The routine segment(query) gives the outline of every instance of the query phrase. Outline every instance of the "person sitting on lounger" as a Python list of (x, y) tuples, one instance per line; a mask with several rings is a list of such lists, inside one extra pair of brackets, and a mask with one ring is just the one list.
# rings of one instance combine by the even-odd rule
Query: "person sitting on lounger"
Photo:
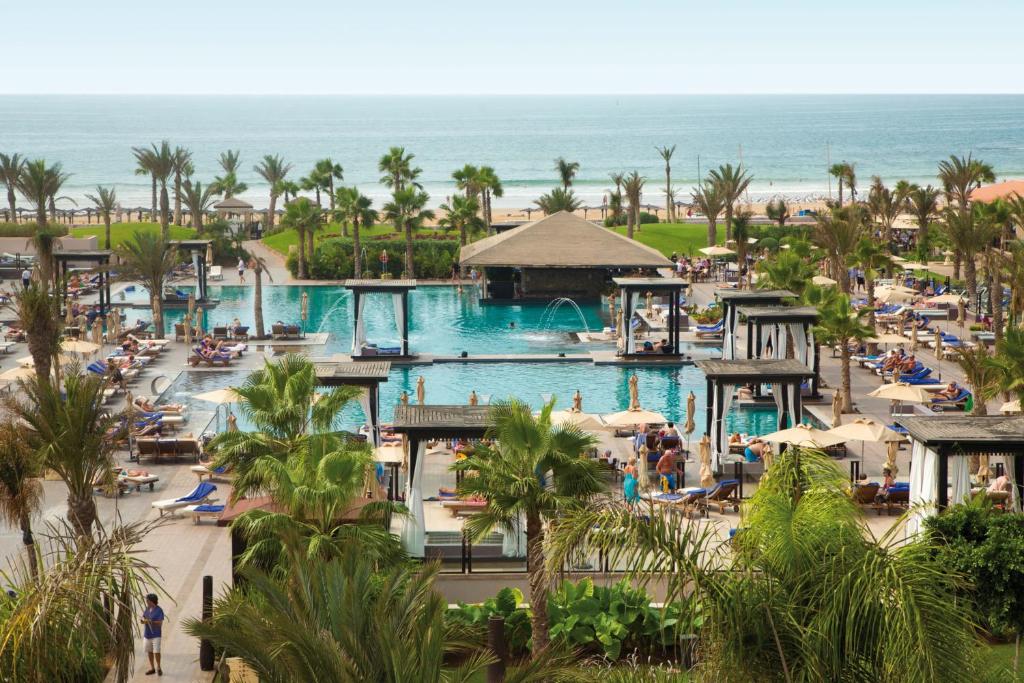
[(734, 432), (729, 438), (729, 445), (738, 444), (742, 443), (742, 438), (740, 432)]
[(737, 399), (742, 400), (752, 400), (754, 397), (753, 385), (744, 385), (737, 390)]
[(960, 394), (961, 390), (957, 383), (954, 381), (948, 384), (945, 388), (936, 393), (936, 398), (943, 400), (951, 400), (955, 398)]
[(137, 407), (147, 412), (181, 412), (185, 408), (184, 404), (170, 404), (156, 405), (144, 397), (140, 396), (134, 400)]
[(1010, 480), (1005, 474), (993, 480), (986, 489), (987, 493), (1012, 493), (1012, 484)]
[(744, 450), (744, 457), (745, 461), (750, 463), (757, 462), (761, 460), (766, 443), (762, 440), (758, 438), (752, 438)]
[(908, 354), (899, 364), (899, 369), (901, 373), (909, 373), (913, 371), (917, 363), (916, 358), (914, 354)]
[(673, 492), (676, 488), (676, 478), (675, 451), (670, 449), (665, 451), (656, 464), (656, 470), (660, 477), (660, 483), (661, 487), (664, 492)]
[(889, 491), (896, 483), (895, 478), (891, 470), (887, 467), (882, 470), (883, 480), (875, 499), (876, 503), (884, 503)]

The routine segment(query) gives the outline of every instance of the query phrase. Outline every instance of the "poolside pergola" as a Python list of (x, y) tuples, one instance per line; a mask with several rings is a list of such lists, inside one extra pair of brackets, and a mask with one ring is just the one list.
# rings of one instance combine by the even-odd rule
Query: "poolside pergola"
[[(196, 239), (171, 241), (169, 245), (190, 256), (195, 269), (197, 284), (197, 290), (196, 303), (202, 303), (207, 301), (208, 270), (206, 260), (206, 253), (212, 244), (212, 240)], [(180, 303), (175, 300), (169, 303)]]
[(623, 318), (625, 346), (620, 355), (627, 357), (650, 357), (652, 353), (637, 353), (630, 323), (633, 313), (637, 310), (640, 297), (647, 292), (668, 294), (667, 339), (670, 350), (659, 355), (675, 358), (682, 356), (679, 340), (679, 301), (683, 290), (688, 283), (676, 278), (655, 277), (651, 278), (631, 277), (613, 278), (614, 283), (619, 287), (623, 311)]
[(728, 454), (728, 438), (725, 420), (733, 401), (733, 395), (738, 387), (749, 384), (756, 386), (767, 384), (771, 385), (778, 413), (778, 429), (782, 430), (800, 423), (802, 416), (800, 389), (802, 383), (814, 375), (804, 364), (794, 359), (748, 359), (744, 360), (701, 360), (694, 363), (705, 375), (707, 382), (706, 432), (711, 438), (713, 465), (716, 471), (721, 471), (722, 456)]
[(732, 360), (736, 358), (736, 328), (738, 319), (737, 308), (744, 305), (755, 306), (777, 306), (782, 304), (785, 299), (794, 298), (795, 294), (787, 290), (758, 290), (729, 290), (719, 291), (716, 295), (722, 307), (724, 327), (723, 348), (723, 359)]
[(373, 446), (380, 446), (379, 385), (383, 382), (387, 382), (391, 366), (388, 361), (364, 362), (315, 362), (315, 369), (318, 385), (330, 387), (345, 386), (355, 386), (365, 389), (359, 400), (370, 429)]
[(746, 318), (746, 359), (761, 358), (768, 341), (771, 340), (773, 357), (777, 359), (786, 357), (789, 338), (792, 338), (794, 351), (797, 359), (813, 372), (810, 387), (810, 397), (819, 398), (820, 368), (818, 348), (814, 338), (813, 327), (817, 322), (820, 315), (815, 307), (805, 306), (742, 306), (737, 311)]
[(250, 221), (254, 208), (252, 204), (246, 201), (236, 197), (232, 197), (222, 200), (213, 206), (219, 218), (230, 219), (237, 216), (241, 219), (240, 223), (244, 225)]
[(109, 267), (112, 251), (108, 250), (91, 250), (89, 251), (56, 251), (52, 254), (56, 264), (57, 275), (63, 283), (63, 297), (64, 305), (67, 305), (69, 295), (68, 288), (68, 274), (71, 268), (71, 264), (80, 263), (88, 263), (91, 270), (95, 270), (99, 277), (98, 300), (102, 315), (106, 316), (111, 304), (111, 295)]
[(952, 503), (962, 503), (971, 496), (969, 460), (971, 456), (1002, 457), (1005, 473), (1013, 483), (1012, 499), (1013, 509), (1020, 511), (1024, 480), (1024, 416), (991, 416), (943, 415), (931, 417), (906, 417), (899, 420), (911, 439), (910, 504), (921, 506), (908, 525), (908, 532), (917, 533), (924, 518), (947, 506), (952, 496)]
[[(409, 316), (408, 295), (409, 291), (416, 289), (416, 280), (405, 279), (391, 280), (359, 279), (349, 279), (344, 282), (344, 287), (353, 293), (353, 340), (351, 353), (353, 360), (364, 358), (375, 358), (385, 354), (388, 358), (407, 359), (411, 357), (408, 344), (409, 326)], [(367, 295), (375, 293), (391, 294), (400, 346), (393, 349), (386, 349), (367, 345), (365, 335), (365, 327), (364, 308)]]
[(393, 430), (406, 436), (408, 451), (408, 471), (406, 481), (406, 505), (411, 516), (405, 518), (402, 534), (403, 545), (412, 557), (424, 557), (426, 536), (422, 489), (422, 474), (427, 442), (443, 439), (478, 439), (483, 437), (490, 425), (489, 408), (485, 406), (441, 405), (397, 405), (393, 420)]

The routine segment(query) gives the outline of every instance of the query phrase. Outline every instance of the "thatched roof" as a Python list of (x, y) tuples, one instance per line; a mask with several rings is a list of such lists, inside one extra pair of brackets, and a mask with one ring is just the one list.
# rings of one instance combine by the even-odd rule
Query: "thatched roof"
[(673, 262), (654, 249), (567, 212), (560, 212), (461, 247), (460, 262), (463, 266), (494, 266), (548, 268), (648, 268), (671, 267)]
[(243, 200), (236, 197), (231, 197), (223, 200), (214, 205), (213, 209), (220, 210), (253, 210), (253, 205)]

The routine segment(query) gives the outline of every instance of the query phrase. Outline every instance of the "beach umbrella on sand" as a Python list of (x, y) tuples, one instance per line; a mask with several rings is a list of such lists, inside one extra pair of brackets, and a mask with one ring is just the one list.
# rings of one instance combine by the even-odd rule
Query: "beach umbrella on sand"
[(842, 396), (840, 390), (837, 389), (834, 393), (832, 403), (832, 426), (837, 427), (842, 424)]
[(711, 450), (710, 441), (706, 433), (699, 443), (700, 475), (700, 484), (702, 488), (709, 489), (714, 485), (714, 479), (711, 464)]
[(473, 406), (478, 406), (478, 397), (475, 390), (471, 390), (468, 400), (468, 405)]
[(203, 401), (217, 404), (228, 403), (237, 403), (241, 401), (243, 397), (234, 389), (229, 387), (224, 389), (219, 389), (195, 395), (193, 398)]
[(417, 402), (420, 406), (425, 404), (425, 380), (423, 376), (420, 376), (417, 380), (416, 386), (416, 390)]
[(838, 437), (826, 431), (817, 429), (805, 424), (799, 424), (794, 427), (782, 430), (760, 437), (765, 441), (817, 447), (825, 447), (842, 443), (846, 440), (841, 437)]

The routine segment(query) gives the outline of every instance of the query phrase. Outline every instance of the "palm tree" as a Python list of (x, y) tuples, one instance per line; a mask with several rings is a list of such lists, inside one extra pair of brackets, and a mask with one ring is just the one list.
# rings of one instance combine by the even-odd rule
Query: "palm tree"
[(237, 174), (240, 169), (240, 150), (229, 150), (220, 154), (218, 162), (225, 174)]
[(160, 207), (159, 219), (164, 240), (168, 240), (170, 235), (169, 227), (170, 223), (170, 209), (167, 185), (168, 180), (175, 171), (176, 157), (167, 140), (162, 140), (159, 146), (154, 142), (145, 157), (146, 167), (159, 187)]
[[(317, 204), (305, 197), (300, 197), (287, 204), (281, 223), (283, 227), (296, 230), (298, 238), (298, 278), (305, 279), (308, 275), (307, 260), (307, 245), (306, 240), (307, 234), (311, 236), (321, 222), (321, 209)], [(308, 257), (312, 258), (313, 254), (311, 250)]]
[(16, 198), (15, 191), (18, 186), (18, 181), (27, 160), (16, 153), (9, 155), (0, 153), (0, 183), (6, 187), (10, 216), (9, 220), (12, 222), (17, 222), (16, 203)]
[(829, 168), (829, 174), (837, 179), (838, 183), (838, 206), (842, 208), (843, 202), (843, 188), (845, 180), (847, 176), (847, 167), (850, 165), (845, 162), (832, 164)]
[(156, 176), (152, 170), (152, 150), (145, 147), (132, 147), (132, 151), (136, 161), (135, 175), (140, 176), (148, 176), (151, 181), (151, 220), (156, 220), (158, 208), (158, 182)]
[(1024, 405), (1024, 328), (1013, 326), (1008, 328), (1000, 342), (996, 347), (996, 353), (991, 362), (999, 369), (1000, 390), (1014, 396)]
[(944, 213), (945, 218), (944, 225), (946, 235), (954, 249), (961, 257), (969, 301), (973, 303), (977, 301), (977, 256), (1001, 232), (1002, 227), (996, 225), (979, 210), (965, 209), (947, 207)]
[(360, 227), (372, 227), (378, 218), (377, 211), (372, 208), (372, 199), (362, 194), (357, 187), (348, 188), (344, 187), (338, 189), (337, 193), (338, 211), (344, 218), (345, 222), (351, 221), (352, 227), (354, 275), (355, 279), (362, 277), (362, 253), (360, 233)]
[(968, 414), (983, 416), (987, 415), (987, 401), (999, 395), (1002, 373), (998, 365), (993, 362), (994, 357), (985, 344), (978, 344), (972, 347), (961, 346), (953, 348), (956, 354), (955, 359), (962, 371), (967, 382), (971, 388), (973, 406)]
[(551, 215), (563, 211), (571, 213), (578, 209), (582, 204), (581, 200), (577, 198), (572, 190), (565, 190), (560, 187), (556, 187), (549, 192), (541, 195), (534, 203), (538, 206), (545, 215)]
[(184, 147), (176, 146), (172, 154), (172, 163), (174, 179), (174, 197), (175, 195), (173, 221), (175, 225), (182, 226), (182, 186), (183, 180), (191, 176), (194, 172), (194, 167), (192, 161), (192, 152), (188, 149)]
[(297, 197), (301, 189), (297, 183), (288, 180), (284, 180), (277, 183), (278, 193), (283, 197), (285, 205), (289, 203), (291, 199)]
[(135, 231), (132, 239), (118, 245), (117, 250), (121, 263), (119, 268), (122, 278), (137, 281), (147, 290), (153, 316), (154, 336), (159, 339), (164, 338), (165, 332), (163, 309), (163, 290), (177, 263), (177, 252), (162, 235), (146, 232)]
[(789, 290), (798, 296), (802, 295), (817, 270), (803, 255), (791, 250), (781, 250), (771, 258), (760, 261), (757, 266), (759, 277), (757, 284), (759, 288), (770, 289)]
[(343, 180), (343, 169), (341, 165), (334, 162), (329, 158), (325, 158), (316, 162), (315, 169), (316, 176), (322, 183), (328, 195), (330, 204), (330, 209), (333, 211), (335, 207), (335, 180)]
[(269, 281), (273, 282), (273, 279), (265, 260), (257, 254), (247, 251), (246, 254), (252, 271), (254, 275), (254, 292), (253, 303), (256, 338), (261, 339), (266, 338), (264, 317), (263, 312), (263, 305), (262, 278), (265, 273)]
[(1006, 271), (1007, 283), (1011, 291), (1009, 310), (1009, 326), (1018, 325), (1024, 313), (1024, 241), (1018, 240), (1012, 240), (1005, 245), (1007, 249), (1004, 260), (1004, 266)]
[(202, 234), (204, 217), (213, 205), (217, 193), (215, 187), (211, 184), (204, 187), (200, 181), (193, 182), (188, 178), (182, 184), (182, 198), (190, 216), (191, 224), (196, 230), (198, 234)]
[(554, 160), (555, 168), (559, 175), (563, 190), (568, 191), (572, 185), (575, 177), (579, 170), (580, 166), (579, 162), (572, 161), (568, 161), (563, 157), (559, 157)]
[(40, 270), (40, 281), (44, 288), (49, 288), (53, 276), (52, 249), (56, 234), (49, 230), (46, 210), (49, 199), (56, 194), (67, 177), (59, 163), (47, 167), (45, 160), (39, 159), (25, 162), (17, 183), (18, 191), (34, 206), (36, 213), (37, 232), (35, 239)]
[(709, 247), (717, 244), (717, 220), (723, 209), (725, 202), (717, 186), (712, 182), (705, 180), (700, 187), (691, 189), (691, 199), (700, 212), (704, 214), (708, 222), (707, 242)]
[[(860, 239), (852, 253), (853, 263), (863, 269), (869, 305), (874, 304), (875, 283), (878, 276), (882, 271), (893, 267), (893, 261), (885, 245), (873, 239), (869, 235)], [(875, 323), (874, 312), (872, 308), (868, 314), (868, 325), (873, 327)]]
[(939, 214), (938, 200), (941, 192), (930, 184), (923, 187), (913, 184), (907, 197), (907, 206), (914, 215), (918, 226), (918, 244), (929, 244), (929, 229), (933, 221)]
[(276, 214), (276, 201), (281, 192), (282, 184), (285, 180), (287, 175), (292, 168), (291, 164), (285, 162), (280, 155), (268, 155), (264, 156), (260, 163), (254, 166), (254, 171), (270, 186), (270, 194), (267, 218), (267, 230), (271, 231), (274, 226), (274, 221)]
[(400, 188), (393, 191), (392, 200), (384, 205), (383, 209), (385, 218), (393, 222), (397, 230), (404, 230), (406, 251), (405, 266), (405, 276), (412, 279), (414, 275), (413, 232), (421, 228), (424, 221), (434, 219), (434, 211), (425, 208), (429, 200), (429, 195), (415, 186)]
[(854, 309), (847, 294), (837, 294), (819, 305), (819, 320), (814, 329), (816, 337), (826, 344), (840, 346), (841, 376), (841, 389), (844, 413), (852, 412), (853, 406), (851, 391), (850, 364), (850, 342), (860, 342), (874, 334), (874, 328), (864, 324), (863, 319), (868, 313), (867, 309)]
[(414, 187), (422, 188), (416, 181), (423, 170), (412, 165), (415, 155), (406, 152), (404, 147), (393, 146), (378, 160), (378, 171), (384, 174), (380, 180), (381, 184), (393, 190), (404, 189), (406, 185), (411, 183)]
[(856, 187), (857, 181), (855, 168), (855, 164), (844, 162), (844, 176), (848, 189), (849, 187), (851, 202), (856, 202)]
[(120, 417), (112, 414), (103, 404), (104, 392), (108, 384), (108, 378), (92, 373), (67, 372), (62, 388), (38, 375), (20, 384), (20, 396), (8, 398), (7, 405), (10, 412), (26, 424), (29, 442), (42, 466), (56, 473), (67, 487), (68, 518), (78, 536), (90, 536), (96, 517), (96, 509), (93, 492), (94, 481), (109, 479), (116, 439), (110, 436), (120, 432)]
[(111, 250), (111, 227), (112, 217), (118, 206), (118, 202), (114, 187), (106, 188), (102, 186), (97, 186), (95, 195), (87, 194), (86, 198), (93, 202), (100, 217), (103, 221), (105, 229), (105, 244), (104, 249)]
[(851, 289), (848, 267), (848, 259), (853, 253), (865, 231), (863, 209), (857, 205), (851, 205), (846, 207), (833, 209), (828, 213), (818, 216), (812, 231), (812, 240), (814, 244), (824, 249), (831, 265), (832, 277), (838, 281), (843, 292), (849, 294)]
[(973, 159), (970, 153), (965, 157), (958, 157), (951, 155), (949, 159), (939, 162), (939, 169), (938, 176), (942, 183), (946, 196), (948, 204), (955, 204), (962, 210), (968, 206), (970, 192), (985, 182), (994, 182), (996, 176), (991, 166), (979, 160)]
[(747, 241), (750, 236), (750, 221), (752, 214), (746, 211), (742, 211), (733, 218), (732, 234), (736, 242), (737, 262), (739, 278), (738, 284), (738, 288), (742, 289), (744, 285), (747, 265), (747, 255), (748, 243)]
[(627, 235), (629, 239), (633, 239), (634, 233), (634, 226), (639, 231), (640, 213), (640, 205), (643, 187), (647, 179), (640, 175), (636, 169), (624, 178), (623, 185), (625, 196), (629, 203), (629, 207), (627, 215)]
[(766, 215), (769, 219), (775, 221), (780, 229), (785, 227), (785, 223), (790, 217), (789, 209), (784, 199), (780, 198), (777, 200), (769, 202), (765, 206)]
[(59, 352), (61, 328), (61, 299), (41, 282), (39, 284), (33, 283), (28, 287), (13, 293), (13, 310), (20, 326), (26, 333), (29, 354), (32, 358), (36, 374), (49, 381), (54, 360)]
[(868, 197), (868, 209), (874, 220), (882, 230), (882, 239), (887, 245), (892, 242), (892, 229), (898, 216), (906, 209), (909, 186), (905, 183), (899, 183), (893, 191), (885, 186), (880, 177), (875, 176)]
[(488, 234), (492, 233), (492, 206), (491, 201), (492, 197), (502, 198), (503, 194), (503, 186), (493, 167), (484, 165), (480, 167), (479, 171), (478, 180), (482, 194), (481, 203), (484, 215), (484, 220), (487, 227)]
[(234, 150), (228, 150), (220, 155), (218, 162), (222, 169), (223, 175), (215, 177), (212, 186), (216, 188), (215, 193), (223, 195), (224, 199), (232, 198), (246, 191), (249, 187), (244, 183), (239, 181), (238, 174), (240, 167), (240, 151)]
[(466, 246), (468, 233), (483, 228), (482, 221), (478, 215), (479, 205), (475, 196), (469, 197), (455, 194), (448, 203), (443, 203), (440, 208), (446, 215), (440, 219), (439, 224), (446, 229), (459, 230), (460, 246)]
[[(554, 405), (553, 398), (542, 409), (538, 417), (534, 417), (529, 405), (517, 400), (501, 401), (491, 406), (489, 437), (493, 439), (474, 448), (473, 455), (453, 464), (453, 469), (466, 473), (457, 486), (459, 495), (480, 497), (487, 501), (486, 507), (464, 524), (465, 531), (475, 542), (498, 528), (505, 534), (519, 534), (525, 525), (527, 562), (532, 610), (532, 650), (535, 657), (548, 645), (548, 621), (546, 609), (548, 590), (544, 550), (545, 525), (605, 489), (595, 460), (580, 456), (596, 443), (595, 438), (569, 423), (552, 425), (550, 416)], [(550, 484), (546, 481), (548, 472), (551, 476)]]
[(467, 163), (460, 169), (453, 171), (452, 177), (455, 182), (457, 189), (462, 190), (467, 198), (476, 196), (480, 194), (482, 190), (479, 179), (480, 169), (476, 166)]
[(32, 578), (39, 579), (39, 566), (32, 526), (32, 518), (40, 512), (43, 496), (43, 491), (40, 479), (42, 472), (35, 452), (29, 445), (26, 431), (23, 426), (8, 417), (0, 423), (0, 519), (12, 527), (17, 526), (21, 531)]
[(1006, 233), (1013, 231), (1013, 210), (1011, 205), (1001, 199), (988, 203), (980, 203), (973, 207), (983, 222), (991, 226), (992, 230), (980, 235), (980, 239), (989, 239), (980, 245), (980, 254), (988, 277), (992, 328), (997, 344), (1002, 335), (1004, 315), (1002, 302), (1003, 294), (1002, 274), (1009, 260), (1002, 247)]
[(664, 192), (666, 196), (666, 222), (674, 222), (675, 210), (674, 201), (674, 192), (671, 181), (671, 169), (670, 162), (676, 150), (674, 143), (671, 147), (666, 146), (655, 147), (665, 164), (665, 171), (666, 183)]
[(723, 202), (727, 234), (726, 239), (733, 237), (730, 232), (736, 203), (746, 190), (752, 180), (751, 176), (739, 164), (735, 168), (730, 164), (726, 164), (709, 172), (708, 179), (716, 188)]

